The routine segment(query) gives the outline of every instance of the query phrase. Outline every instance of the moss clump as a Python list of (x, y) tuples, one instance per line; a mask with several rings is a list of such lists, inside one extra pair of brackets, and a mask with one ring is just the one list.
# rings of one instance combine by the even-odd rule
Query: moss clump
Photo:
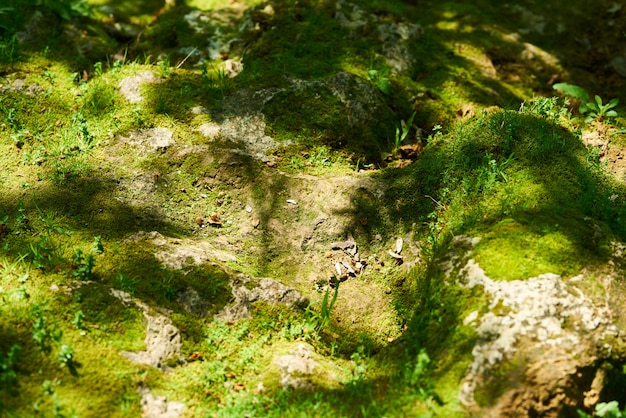
[(479, 233), (482, 239), (473, 252), (473, 257), (492, 279), (501, 280), (527, 279), (545, 273), (554, 273), (564, 276), (572, 276), (578, 274), (583, 266), (600, 261), (609, 254), (604, 254), (595, 246), (587, 246), (589, 237), (593, 235), (592, 228), (579, 220), (541, 215), (533, 216), (529, 214), (521, 216), (517, 219), (508, 218)]

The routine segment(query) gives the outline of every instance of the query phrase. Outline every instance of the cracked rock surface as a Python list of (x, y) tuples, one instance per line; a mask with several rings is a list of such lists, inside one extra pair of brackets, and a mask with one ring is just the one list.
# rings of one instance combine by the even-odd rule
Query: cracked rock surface
[[(541, 416), (557, 416), (569, 407), (573, 412), (578, 407), (592, 405), (597, 399), (597, 391), (592, 390), (602, 378), (602, 372), (596, 365), (598, 361), (610, 357), (607, 346), (602, 343), (606, 338), (617, 337), (618, 331), (611, 321), (611, 316), (605, 307), (598, 307), (576, 287), (567, 285), (558, 274), (547, 273), (525, 280), (497, 281), (489, 278), (484, 271), (471, 257), (471, 250), (479, 239), (459, 236), (453, 240), (449, 259), (441, 265), (449, 278), (457, 274), (459, 284), (470, 289), (480, 285), (489, 298), (488, 312), (481, 317), (476, 310), (465, 318), (465, 324), (475, 324), (478, 340), (472, 351), (473, 361), (463, 382), (459, 398), (462, 403), (469, 407), (476, 407), (475, 393), (482, 386), (492, 382), (507, 361), (514, 361), (513, 373), (519, 376), (517, 385), (512, 385), (510, 390), (502, 396), (491, 411), (489, 416), (512, 416), (521, 411), (538, 411)], [(575, 393), (586, 395), (576, 400)]]

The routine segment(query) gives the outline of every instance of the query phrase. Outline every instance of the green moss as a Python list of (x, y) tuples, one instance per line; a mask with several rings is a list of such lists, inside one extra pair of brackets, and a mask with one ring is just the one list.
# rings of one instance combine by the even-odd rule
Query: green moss
[[(609, 259), (608, 241), (626, 237), (624, 187), (606, 176), (596, 157), (586, 150), (568, 122), (529, 111), (482, 113), (483, 107), (497, 105), (514, 109), (537, 94), (550, 94), (550, 75), (570, 73), (571, 53), (558, 54), (562, 62), (522, 59), (526, 41), (552, 53), (564, 40), (549, 24), (541, 34), (523, 30), (519, 11), (485, 0), (472, 3), (425, 1), (416, 6), (402, 1), (356, 0), (378, 23), (420, 22), (423, 33), (406, 44), (414, 59), (407, 73), (397, 74), (384, 56), (384, 46), (374, 24), (353, 30), (341, 27), (333, 1), (273, 1), (274, 15), (260, 11), (266, 4), (253, 0), (244, 3), (260, 6), (244, 14), (258, 29), (242, 34), (233, 23), (243, 11), (222, 12), (205, 33), (196, 33), (183, 17), (190, 12), (232, 6), (225, 1), (197, 0), (161, 9), (164, 3), (111, 0), (117, 20), (146, 27), (137, 41), (128, 47), (124, 64), (113, 64), (108, 57), (124, 49), (106, 33), (100, 16), (66, 22), (47, 9), (30, 42), (0, 41), (0, 147), (0, 356), (15, 343), (22, 347), (15, 390), (0, 389), (1, 406), (15, 416), (33, 416), (36, 401), (44, 411), (58, 406), (65, 415), (135, 416), (142, 413), (136, 385), (146, 384), (158, 394), (185, 403), (190, 415), (347, 416), (465, 415), (457, 400), (458, 386), (470, 364), (475, 332), (461, 323), (470, 311), (485, 311), (484, 294), (448, 285), (435, 266), (451, 235), (464, 234), (483, 237), (472, 255), (492, 279), (523, 279), (549, 271), (570, 276)], [(227, 325), (211, 320), (232, 298), (228, 274), (219, 266), (194, 266), (190, 258), (182, 272), (163, 268), (152, 242), (124, 242), (133, 232), (155, 230), (166, 236), (206, 240), (238, 254), (229, 267), (257, 276), (270, 276), (311, 294), (305, 277), (318, 269), (306, 252), (323, 250), (337, 232), (337, 225), (319, 224), (317, 244), (301, 252), (271, 227), (274, 222), (290, 234), (291, 225), (311, 224), (320, 214), (304, 205), (286, 208), (283, 201), (302, 189), (294, 174), (345, 176), (372, 160), (382, 166), (381, 154), (391, 146), (396, 125), (413, 113), (429, 144), (412, 166), (370, 174), (389, 186), (381, 196), (359, 189), (351, 198), (355, 206), (338, 215), (355, 220), (340, 227), (355, 234), (362, 257), (385, 254), (392, 239), (409, 234), (422, 245), (422, 262), (409, 274), (390, 264), (374, 275), (351, 279), (350, 286), (369, 289), (348, 302), (360, 306), (392, 286), (382, 299), (390, 308), (362, 315), (363, 326), (346, 321), (316, 330), (318, 304), (305, 311), (260, 303), (253, 306), (253, 319)], [(277, 169), (231, 152), (232, 143), (204, 138), (194, 128), (223, 113), (222, 101), (237, 89), (282, 88), (264, 108), (268, 136), (291, 145), (275, 150)], [(118, 351), (144, 349), (145, 323), (140, 310), (112, 298), (108, 288), (123, 289), (156, 309), (169, 309), (174, 324), (182, 330), (184, 355), (200, 357), (168, 374), (129, 363)], [(386, 106), (365, 130), (350, 125), (347, 105), (324, 84), (341, 70), (372, 89)], [(319, 366), (313, 377), (314, 394), (282, 389), (274, 357), (286, 354), (302, 341), (313, 345)], [(182, 47), (192, 45), (204, 52), (218, 31), (236, 36), (229, 58), (243, 57), (244, 71), (231, 80), (221, 72), (218, 60), (198, 69)], [(177, 145), (162, 153), (144, 153), (118, 139), (136, 128), (165, 127), (173, 131)], [(94, 283), (75, 285), (73, 255), (76, 248), (88, 253), (95, 235), (103, 236), (105, 252), (95, 256)], [(514, 383), (524, 363), (513, 361), (496, 370), (476, 396), (482, 405)], [(121, 79), (145, 69), (160, 77), (160, 83), (142, 86), (145, 102), (131, 105), (116, 91)], [(43, 351), (33, 339), (34, 306), (40, 306), (49, 328), (64, 332)], [(177, 301), (178, 292), (193, 287), (209, 305), (207, 318), (193, 317)], [(123, 199), (119, 191), (141, 176), (154, 178), (154, 191), (140, 199)], [(0, 14), (0, 36), (25, 22), (33, 10), (25, 7), (22, 13)], [(587, 28), (584, 17), (570, 17), (567, 9), (590, 11), (591, 6), (565, 8), (560, 3), (539, 5), (544, 17), (556, 10)], [(58, 363), (59, 343), (73, 346), (77, 374)], [(252, 204), (259, 227), (238, 236), (245, 204)], [(225, 222), (222, 229), (198, 228), (194, 220), (217, 211)], [(16, 78), (38, 87), (35, 96), (7, 88)], [(432, 359), (427, 372), (416, 375), (416, 357), (423, 348)], [(589, 295), (604, 296), (605, 288), (591, 275)], [(339, 302), (331, 317), (343, 319), (349, 310)], [(202, 104), (211, 114), (192, 115), (190, 109)], [(79, 310), (84, 316), (82, 329), (71, 323)], [(470, 121), (458, 117), (468, 109), (478, 116)], [(430, 130), (435, 124), (445, 125), (441, 136)], [(52, 381), (56, 400), (42, 383)], [(193, 153), (178, 152), (189, 145), (199, 146)], [(253, 393), (261, 381), (267, 391)], [(355, 179), (369, 181), (366, 172)]]
[(518, 220), (506, 218), (487, 230), (480, 233), (481, 241), (474, 250), (473, 257), (486, 272), (489, 277), (495, 280), (522, 280), (545, 273), (553, 273), (565, 276), (572, 276), (578, 274), (583, 265), (603, 260), (595, 248), (589, 246), (589, 236), (593, 235), (589, 226), (571, 219), (557, 218), (550, 219), (539, 215), (535, 216), (529, 215)]

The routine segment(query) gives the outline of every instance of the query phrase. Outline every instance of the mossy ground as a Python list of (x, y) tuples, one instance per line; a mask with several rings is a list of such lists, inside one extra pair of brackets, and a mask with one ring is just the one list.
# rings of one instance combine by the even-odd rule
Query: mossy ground
[[(354, 2), (387, 23), (402, 20), (422, 25), (423, 34), (409, 45), (416, 61), (407, 74), (393, 72), (374, 33), (366, 31), (355, 38), (336, 21), (333, 1), (274, 2), (275, 16), (260, 15), (265, 3), (250, 1), (252, 21), (263, 29), (233, 43), (232, 57), (242, 58), (245, 70), (232, 80), (221, 71), (221, 59), (199, 69), (177, 47), (206, 44), (207, 36), (193, 32), (182, 17), (193, 11), (229, 7), (229, 2), (193, 0), (170, 8), (159, 2), (105, 2), (118, 11), (122, 21), (146, 29), (139, 42), (128, 44), (107, 34), (110, 15), (64, 20), (47, 8), (31, 41), (18, 43), (7, 35), (0, 42), (0, 413), (9, 416), (140, 416), (139, 384), (186, 405), (186, 416), (449, 416), (466, 414), (456, 398), (476, 336), (462, 318), (487, 305), (481, 293), (446, 284), (436, 262), (454, 234), (481, 235), (474, 256), (490, 277), (502, 280), (522, 279), (551, 271), (569, 277), (605, 265), (610, 258), (609, 241), (626, 239), (624, 185), (609, 177), (596, 152), (588, 150), (577, 135), (583, 121), (565, 114), (559, 102), (532, 107), (533, 97), (553, 94), (547, 82), (555, 76), (609, 98), (624, 85), (603, 64), (618, 44), (607, 31), (594, 33), (591, 41), (607, 45), (590, 63), (575, 44), (564, 46), (559, 28), (544, 21), (561, 2), (541, 5), (543, 12), (529, 19), (521, 9), (494, 2)], [(376, 86), (396, 120), (381, 116), (380, 127), (364, 136), (349, 125), (339, 100), (323, 87), (315, 96), (308, 89), (277, 94), (264, 110), (267, 134), (289, 145), (273, 151), (277, 168), (231, 151), (235, 144), (202, 136), (196, 128), (220, 118), (224, 98), (239, 90), (283, 87), (286, 79), (318, 80), (346, 71)], [(170, 310), (173, 323), (183, 331), (183, 354), (197, 359), (166, 373), (127, 361), (118, 352), (143, 350), (146, 324), (140, 310), (110, 296), (108, 288), (123, 290), (152, 306)], [(211, 317), (231, 300), (228, 275), (232, 269), (274, 278), (297, 288), (313, 300), (309, 309), (296, 311), (279, 306), (255, 305), (252, 319), (226, 325)], [(320, 327), (323, 295), (315, 291), (309, 276), (322, 277), (333, 266), (325, 257), (330, 242), (344, 239), (352, 231), (364, 255), (386, 261), (342, 285), (327, 326)], [(189, 267), (181, 271), (164, 268), (148, 242), (125, 240), (133, 233), (156, 230), (169, 237), (211, 240), (236, 253), (236, 261)], [(288, 353), (301, 341), (314, 346), (322, 372), (313, 375), (314, 393), (281, 389), (274, 357)], [(403, 169), (385, 160), (393, 152), (395, 127), (413, 113), (428, 142), (418, 161)], [(142, 152), (120, 139), (137, 129), (164, 127), (172, 130), (178, 149), (196, 149), (202, 152)], [(408, 272), (385, 255), (397, 236), (410, 236), (422, 244), (421, 262)], [(153, 72), (161, 82), (141, 87), (145, 101), (131, 105), (118, 91), (119, 80), (146, 70)], [(191, 285), (210, 305), (208, 318), (193, 318), (176, 300), (176, 294)], [(598, 8), (569, 2), (558, 15), (565, 27), (586, 27)], [(346, 176), (385, 183), (383, 195), (365, 187), (330, 187)], [(337, 224), (315, 235), (316, 214), (335, 203)], [(222, 228), (199, 228), (196, 220), (216, 213), (222, 221)], [(611, 120), (613, 143), (623, 145), (622, 117)], [(90, 50), (76, 56), (73, 35), (93, 44)], [(16, 79), (36, 88), (33, 95), (11, 88)], [(328, 200), (338, 190), (347, 190), (340, 204)], [(64, 345), (74, 349), (69, 361), (59, 357)], [(139, 177), (149, 192), (133, 190)], [(2, 34), (9, 34), (8, 24), (0, 18)], [(191, 113), (192, 108), (202, 105), (208, 113)], [(14, 22), (27, 21), (28, 7)], [(227, 16), (242, 17), (243, 7)], [(121, 61), (110, 58), (122, 50)]]

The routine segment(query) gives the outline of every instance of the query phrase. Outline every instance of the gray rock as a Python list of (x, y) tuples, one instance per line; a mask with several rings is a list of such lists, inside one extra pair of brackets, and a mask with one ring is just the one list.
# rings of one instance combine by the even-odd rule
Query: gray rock
[(137, 391), (142, 397), (141, 401), (142, 411), (142, 418), (176, 418), (181, 416), (184, 410), (184, 405), (180, 403), (168, 401), (166, 397), (164, 396), (157, 397), (152, 394), (148, 388), (141, 385)]
[[(597, 358), (602, 356), (598, 349), (607, 336), (618, 335), (617, 328), (611, 323), (611, 315), (607, 308), (597, 306), (579, 290), (567, 285), (559, 275), (548, 273), (524, 280), (501, 281), (491, 280), (471, 257), (471, 249), (478, 240), (468, 237), (455, 237), (452, 243), (448, 261), (441, 264), (448, 277), (456, 275), (460, 284), (468, 288), (482, 287), (490, 299), (489, 311), (480, 318), (477, 312), (472, 312), (464, 321), (465, 325), (477, 322), (476, 330), (479, 337), (472, 351), (474, 359), (463, 382), (459, 398), (464, 405), (475, 406), (474, 391), (489, 379), (497, 365), (513, 358), (524, 358), (526, 363), (525, 378), (527, 382), (534, 380), (538, 381), (545, 396), (558, 398), (563, 386), (584, 384), (576, 375), (577, 371), (592, 367)], [(503, 398), (498, 407), (505, 411), (510, 398), (518, 395), (524, 397), (529, 408), (558, 409), (558, 405), (541, 405), (541, 400), (534, 400), (532, 393), (538, 388), (512, 388)], [(551, 370), (550, 376), (533, 367), (545, 364), (546, 353), (560, 361), (562, 367)], [(501, 412), (500, 416), (510, 416), (509, 412)], [(580, 394), (587, 389), (579, 387)]]
[(139, 364), (143, 364), (162, 369), (167, 369), (166, 361), (172, 359), (177, 361), (181, 359), (181, 338), (180, 331), (174, 326), (169, 318), (161, 314), (151, 315), (144, 309), (144, 315), (148, 322), (145, 341), (147, 350), (139, 352), (129, 352), (123, 351), (119, 353), (131, 361)]
[(240, 319), (251, 318), (250, 308), (252, 303), (259, 301), (264, 301), (270, 304), (284, 304), (287, 306), (305, 306), (309, 301), (296, 290), (290, 288), (271, 278), (263, 278), (258, 281), (241, 273), (232, 277), (230, 284), (235, 301), (234, 304), (226, 307), (215, 316), (225, 322), (234, 322)]
[(368, 29), (372, 29), (377, 35), (376, 41), (382, 43), (382, 54), (389, 66), (397, 73), (407, 73), (414, 66), (416, 62), (408, 43), (419, 38), (423, 31), (422, 27), (416, 24), (403, 22), (398, 23), (394, 22), (390, 23), (383, 20), (373, 13), (369, 13), (355, 4), (344, 0), (336, 2), (336, 9), (335, 18), (343, 28), (349, 30), (352, 37), (362, 36)]
[(29, 96), (35, 96), (43, 90), (42, 87), (37, 84), (31, 84), (27, 85), (25, 80), (17, 78), (13, 80), (10, 85), (0, 85), (0, 93), (9, 92), (14, 92), (23, 93)]
[(127, 77), (121, 80), (119, 84), (120, 92), (129, 102), (134, 103), (142, 102), (144, 99), (140, 92), (140, 89), (143, 84), (157, 82), (157, 79), (151, 71), (143, 71), (135, 75)]
[(196, 290), (190, 287), (189, 287), (184, 291), (179, 293), (177, 300), (184, 308), (187, 312), (193, 315), (200, 317), (205, 317), (208, 312), (209, 304), (206, 300), (202, 299)]
[(173, 134), (169, 129), (160, 127), (155, 128), (141, 129), (132, 131), (126, 136), (118, 136), (118, 140), (140, 148), (144, 150), (153, 152), (165, 150), (175, 143)]
[(305, 305), (307, 301), (297, 290), (290, 288), (271, 278), (264, 278), (259, 281), (259, 286), (251, 290), (252, 297), (251, 301), (263, 300), (271, 304), (276, 304), (280, 303), (289, 306), (300, 306)]
[(171, 360), (182, 361), (181, 348), (181, 338), (180, 331), (174, 326), (169, 318), (161, 313), (155, 313), (152, 308), (140, 300), (134, 298), (128, 293), (114, 289), (109, 289), (109, 293), (126, 304), (133, 303), (143, 311), (143, 315), (147, 320), (147, 326), (145, 342), (147, 350), (139, 352), (129, 352), (123, 351), (119, 353), (134, 363), (149, 365), (163, 370), (167, 369), (166, 361)]
[(217, 118), (221, 119), (219, 126), (219, 131), (222, 137), (242, 146), (246, 154), (264, 161), (269, 160), (265, 153), (281, 145), (265, 133), (265, 117), (261, 112), (266, 103), (280, 91), (279, 89), (267, 89), (257, 91), (241, 90), (232, 94), (223, 101), (224, 112)]
[(313, 349), (308, 345), (299, 343), (298, 347), (287, 355), (280, 356), (274, 359), (274, 363), (281, 369), (281, 377), (280, 381), (283, 388), (291, 387), (295, 389), (304, 390), (309, 390), (314, 389), (309, 377), (313, 374), (314, 370), (319, 364), (311, 358), (314, 353)]
[(147, 232), (142, 231), (133, 234), (124, 240), (126, 242), (149, 241), (156, 247), (155, 257), (159, 260), (164, 267), (175, 270), (182, 270), (192, 266), (199, 265), (217, 260), (223, 262), (235, 262), (238, 260), (231, 252), (217, 248), (209, 242), (205, 240), (185, 239), (181, 239), (166, 237), (156, 231)]
[(335, 242), (331, 243), (331, 249), (336, 250), (344, 250), (344, 251), (355, 248), (356, 246), (356, 242), (347, 240), (349, 241)]

